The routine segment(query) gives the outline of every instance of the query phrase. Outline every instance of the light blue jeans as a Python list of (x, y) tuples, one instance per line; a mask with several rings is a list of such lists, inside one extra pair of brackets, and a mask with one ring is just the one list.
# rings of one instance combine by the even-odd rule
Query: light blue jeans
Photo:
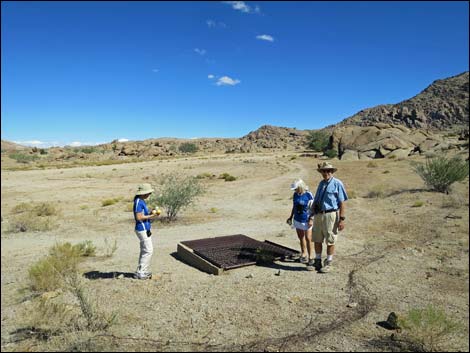
[(151, 259), (153, 252), (153, 248), (152, 237), (148, 237), (145, 231), (136, 231), (135, 232), (140, 242), (140, 252), (138, 266), (136, 272), (139, 275), (143, 275), (150, 272), (150, 267)]

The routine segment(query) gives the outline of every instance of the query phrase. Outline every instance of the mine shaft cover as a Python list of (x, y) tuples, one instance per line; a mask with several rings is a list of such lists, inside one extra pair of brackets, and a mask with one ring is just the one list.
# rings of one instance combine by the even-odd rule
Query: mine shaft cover
[(226, 270), (255, 264), (261, 261), (267, 262), (298, 255), (297, 251), (269, 241), (261, 242), (241, 234), (225, 236), (212, 238), (208, 238), (182, 242), (182, 244), (190, 248), (198, 255), (216, 266)]

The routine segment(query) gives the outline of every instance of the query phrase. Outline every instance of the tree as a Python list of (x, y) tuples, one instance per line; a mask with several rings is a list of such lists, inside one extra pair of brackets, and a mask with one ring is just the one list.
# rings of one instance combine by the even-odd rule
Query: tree
[(309, 135), (307, 139), (307, 143), (308, 147), (309, 148), (315, 151), (325, 151), (327, 148), (329, 144), (329, 135), (326, 133), (322, 131), (314, 131), (309, 134)]

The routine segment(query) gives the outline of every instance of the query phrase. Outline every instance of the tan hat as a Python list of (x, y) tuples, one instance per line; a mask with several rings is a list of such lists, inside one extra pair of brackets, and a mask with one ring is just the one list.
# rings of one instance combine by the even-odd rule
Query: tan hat
[(135, 194), (136, 195), (143, 195), (152, 193), (154, 190), (151, 186), (150, 184), (146, 183), (139, 185)]
[(336, 168), (331, 164), (328, 162), (324, 162), (322, 163), (317, 165), (318, 167), (317, 171), (320, 172), (323, 170), (332, 170), (333, 173), (337, 171), (337, 168)]

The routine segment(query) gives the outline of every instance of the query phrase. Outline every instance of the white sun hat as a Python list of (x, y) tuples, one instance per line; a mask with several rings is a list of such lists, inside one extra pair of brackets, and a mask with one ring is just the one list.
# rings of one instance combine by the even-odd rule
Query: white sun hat
[(307, 187), (305, 183), (302, 179), (297, 179), (291, 184), (290, 188), (291, 190), (295, 190), (299, 187), (300, 187), (305, 190), (307, 189)]

